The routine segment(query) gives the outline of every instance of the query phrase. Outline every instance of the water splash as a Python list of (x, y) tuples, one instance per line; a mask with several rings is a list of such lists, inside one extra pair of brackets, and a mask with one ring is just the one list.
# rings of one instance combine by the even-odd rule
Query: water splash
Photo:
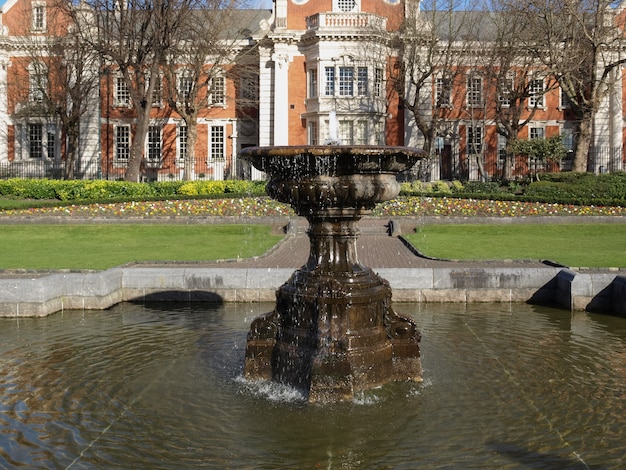
[(303, 403), (307, 401), (305, 394), (300, 390), (284, 384), (272, 381), (254, 380), (247, 379), (240, 375), (236, 379), (237, 382), (243, 385), (245, 391), (255, 396), (264, 398), (271, 402), (282, 403)]

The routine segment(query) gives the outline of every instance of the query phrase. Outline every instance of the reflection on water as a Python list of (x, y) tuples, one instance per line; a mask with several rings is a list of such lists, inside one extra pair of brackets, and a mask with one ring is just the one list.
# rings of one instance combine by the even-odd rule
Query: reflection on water
[(217, 468), (284, 469), (542, 468), (555, 469), (620, 468), (626, 451), (626, 319), (518, 305), (431, 305), (397, 304), (395, 309), (414, 318), (422, 331), (424, 384), (394, 383), (360, 396), (354, 404), (306, 405), (290, 390), (245, 383), (241, 378), (246, 333), (252, 318), (272, 308), (269, 304), (192, 305), (156, 304), (149, 307), (124, 303), (106, 312), (68, 312), (41, 319), (0, 319), (0, 468)]

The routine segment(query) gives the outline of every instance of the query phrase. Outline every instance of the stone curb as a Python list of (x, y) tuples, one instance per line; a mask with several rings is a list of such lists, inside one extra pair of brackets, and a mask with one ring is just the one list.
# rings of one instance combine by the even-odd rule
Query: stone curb
[[(100, 272), (74, 272), (49, 274), (41, 277), (0, 278), (0, 317), (40, 317), (68, 309), (105, 309), (124, 301), (144, 302), (161, 301), (274, 302), (276, 289), (290, 277), (294, 269), (175, 267), (162, 267), (137, 266), (115, 268)], [(569, 310), (590, 310), (626, 314), (626, 277), (608, 273), (580, 273), (555, 267), (511, 268), (459, 268), (381, 269), (374, 271), (388, 281), (393, 290), (393, 301), (398, 302), (458, 302), (462, 303), (495, 302), (524, 302), (558, 305)]]

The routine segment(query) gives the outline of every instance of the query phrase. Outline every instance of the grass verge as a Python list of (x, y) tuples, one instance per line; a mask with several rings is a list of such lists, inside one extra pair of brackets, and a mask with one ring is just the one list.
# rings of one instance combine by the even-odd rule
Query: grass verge
[(283, 237), (271, 233), (273, 227), (265, 225), (173, 225), (166, 224), (154, 225), (117, 224), (95, 225), (50, 225), (26, 224), (22, 225), (4, 225), (0, 231), (0, 269), (105, 269), (135, 261), (196, 261), (224, 259), (245, 258), (261, 255), (278, 242)]
[(405, 235), (408, 240), (424, 254), (438, 258), (464, 260), (549, 259), (568, 266), (583, 267), (626, 267), (626, 227), (621, 224), (515, 224), (513, 225), (430, 225), (418, 227), (415, 233)]

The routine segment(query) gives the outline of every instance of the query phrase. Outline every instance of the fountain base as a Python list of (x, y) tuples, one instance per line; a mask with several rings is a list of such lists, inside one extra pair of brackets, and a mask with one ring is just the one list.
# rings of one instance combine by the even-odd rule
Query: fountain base
[(413, 321), (394, 312), (391, 306), (391, 290), (388, 283), (368, 268), (358, 272), (331, 275), (303, 269), (299, 270), (278, 290), (275, 310), (254, 320), (248, 338), (245, 365), (245, 376), (250, 379), (274, 380), (302, 390), (311, 402), (328, 402), (351, 401), (356, 393), (394, 381), (422, 381), (422, 375), (419, 345), (420, 335)]

